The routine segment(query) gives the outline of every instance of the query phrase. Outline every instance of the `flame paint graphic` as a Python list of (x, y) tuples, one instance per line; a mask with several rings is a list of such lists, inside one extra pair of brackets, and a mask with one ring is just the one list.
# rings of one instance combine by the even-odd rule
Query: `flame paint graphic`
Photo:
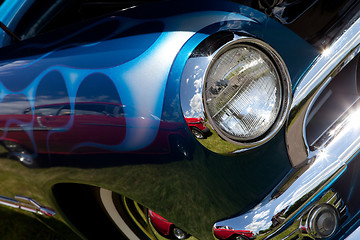
[[(93, 43), (74, 46), (70, 44), (45, 53), (30, 57), (8, 60), (0, 62), (0, 101), (10, 95), (25, 95), (33, 112), (35, 109), (36, 95), (39, 85), (47, 75), (56, 72), (62, 76), (68, 94), (71, 111), (70, 119), (64, 127), (55, 128), (48, 132), (47, 140), (55, 132), (67, 131), (74, 125), (74, 113), (76, 96), (81, 85), (86, 78), (95, 74), (102, 74), (112, 80), (123, 106), (130, 106), (136, 111), (126, 114), (127, 108), (124, 108), (125, 115), (132, 118), (143, 118), (151, 114), (157, 122), (156, 127), (145, 121), (138, 121), (138, 126), (126, 127), (126, 136), (120, 144), (114, 145), (107, 145), (91, 142), (85, 142), (75, 147), (91, 146), (114, 151), (134, 151), (144, 148), (153, 142), (159, 129), (166, 84), (173, 62), (183, 45), (198, 31), (211, 24), (224, 21), (253, 21), (240, 15), (223, 12), (202, 12), (188, 14), (156, 20), (161, 23), (164, 31), (133, 36), (126, 36), (119, 38), (114, 38), (125, 31), (144, 22), (140, 20), (117, 17), (110, 17), (80, 30), (62, 39), (48, 45), (27, 45), (16, 50), (25, 52), (26, 48), (40, 49), (65, 42), (71, 42), (71, 38), (78, 38), (83, 33), (102, 24), (117, 23), (118, 28), (101, 41)], [(33, 127), (36, 120), (34, 115), (31, 122), (25, 122), (15, 119), (9, 119), (3, 128), (1, 139), (5, 139), (10, 125), (14, 123), (22, 127), (30, 139), (35, 150), (36, 146)], [(135, 51), (134, 47), (138, 47), (136, 56), (131, 52)], [(185, 31), (177, 31), (173, 29), (188, 29)], [(5, 115), (1, 109), (0, 114)], [(126, 121), (130, 121), (127, 116)]]

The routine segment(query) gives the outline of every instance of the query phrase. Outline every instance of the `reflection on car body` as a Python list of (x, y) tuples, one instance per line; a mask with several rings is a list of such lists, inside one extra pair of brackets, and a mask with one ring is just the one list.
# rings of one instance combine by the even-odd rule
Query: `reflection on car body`
[(360, 2), (356, 0), (220, 0), (176, 1), (172, 0), (106, 1), (99, 0), (59, 1), (31, 0), (0, 0), (0, 142), (4, 148), (0, 162), (0, 206), (18, 209), (17, 214), (36, 218), (68, 239), (190, 239), (260, 240), (265, 239), (356, 239), (360, 234), (359, 169), (360, 129), (358, 125), (360, 90)]
[[(36, 158), (36, 155), (58, 154), (62, 155), (81, 154), (97, 154), (101, 153), (106, 154), (122, 152), (121, 144), (126, 136), (126, 129), (131, 128), (138, 128), (145, 124), (148, 127), (142, 131), (159, 128), (156, 138), (156, 143), (142, 150), (144, 154), (167, 154), (175, 150), (185, 152), (189, 150), (185, 149), (171, 149), (171, 145), (170, 141), (178, 142), (180, 148), (184, 148), (183, 137), (177, 132), (173, 130), (177, 128), (176, 124), (161, 122), (159, 127), (157, 124), (159, 119), (151, 115), (141, 116), (135, 120), (133, 110), (121, 104), (115, 104), (103, 102), (77, 102), (73, 105), (67, 103), (35, 106), (34, 110), (27, 108), (21, 114), (3, 115), (2, 120), (2, 126), (9, 126), (3, 129), (3, 144), (14, 158), (18, 158), (27, 157), (27, 161), (22, 160), (23, 163), (33, 162), (32, 158)], [(32, 133), (27, 132), (25, 128), (32, 128)], [(14, 122), (10, 126), (8, 122)], [(35, 141), (29, 141), (32, 137)]]
[(207, 137), (207, 136), (211, 135), (211, 132), (209, 128), (204, 124), (204, 120), (201, 118), (185, 118), (187, 124), (192, 132), (196, 138), (202, 139)]

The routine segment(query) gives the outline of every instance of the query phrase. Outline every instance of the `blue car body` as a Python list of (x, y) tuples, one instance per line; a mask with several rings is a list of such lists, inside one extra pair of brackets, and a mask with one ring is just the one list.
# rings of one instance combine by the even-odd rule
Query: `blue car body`
[[(2, 32), (0, 38), (0, 139), (9, 156), (19, 161), (1, 160), (2, 171), (12, 174), (11, 186), (6, 180), (0, 190), (1, 204), (47, 215), (57, 215), (43, 218), (43, 222), (51, 222), (53, 218), (66, 224), (81, 237), (96, 239), (101, 236), (136, 239), (174, 239), (177, 235), (168, 236), (154, 227), (148, 217), (143, 218), (145, 226), (141, 225), (136, 214), (147, 214), (146, 208), (153, 210), (186, 234), (183, 239), (223, 239), (219, 231), (226, 230), (230, 239), (248, 239), (241, 231), (251, 231), (252, 239), (344, 239), (358, 227), (358, 215), (360, 208), (358, 201), (357, 150), (353, 150), (339, 164), (336, 160), (323, 161), (318, 149), (327, 148), (327, 144), (318, 145), (292, 141), (293, 127), (303, 115), (308, 115), (324, 90), (339, 78), (332, 72), (359, 72), (349, 69), (354, 64), (358, 67), (359, 33), (342, 29), (326, 46), (332, 46), (344, 32), (352, 33), (351, 50), (341, 49), (346, 59), (321, 81), (305, 81), (307, 76), (324, 57), (322, 49), (293, 30), (276, 18), (275, 9), (271, 15), (261, 12), (246, 1), (162, 1), (140, 4), (130, 3), (125, 7), (69, 23), (64, 20), (54, 23), (49, 30), (44, 31), (62, 9), (63, 1), (58, 1), (48, 8), (49, 3), (33, 0), (5, 0), (0, 7), (0, 20), (10, 31), (19, 36), (20, 41), (13, 40), (9, 34)], [(258, 39), (272, 49), (286, 66), (289, 79), (289, 109), (283, 117), (287, 119), (266, 142), (219, 153), (204, 142), (213, 138), (197, 140), (185, 122), (185, 117), (204, 117), (191, 106), (192, 98), (204, 89), (196, 84), (208, 73), (206, 67), (211, 55), (226, 42), (237, 39)], [(311, 229), (321, 218), (313, 212), (324, 210), (335, 216), (334, 231), (324, 237), (320, 230)], [(355, 14), (347, 18), (357, 31), (359, 21)], [(35, 199), (48, 207), (32, 204), (25, 209), (24, 200), (29, 201)], [(300, 135), (313, 125), (299, 121), (301, 125)], [(278, 1), (278, 9), (285, 4), (291, 5), (293, 1)], [(116, 220), (118, 215), (125, 219), (120, 227)], [(116, 209), (107, 200), (109, 193), (115, 203)], [(341, 159), (344, 150), (340, 147), (339, 154), (333, 159)], [(356, 130), (350, 140), (356, 143)], [(318, 1), (312, 1), (308, 8), (314, 7)], [(315, 179), (314, 171), (324, 178)], [(42, 16), (31, 18), (33, 12)], [(295, 191), (306, 185), (305, 191)], [(209, 123), (214, 136), (216, 131)], [(337, 162), (337, 167), (328, 168)], [(358, 148), (349, 143), (351, 149)]]

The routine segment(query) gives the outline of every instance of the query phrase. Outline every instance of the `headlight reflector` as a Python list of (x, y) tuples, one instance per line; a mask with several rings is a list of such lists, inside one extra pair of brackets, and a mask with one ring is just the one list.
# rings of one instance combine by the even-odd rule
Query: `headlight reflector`
[[(284, 100), (284, 87), (282, 76), (279, 72), (278, 63), (273, 59), (276, 55), (265, 51), (256, 43), (248, 43), (240, 41), (225, 46), (218, 51), (208, 67), (205, 78), (203, 96), (206, 115), (212, 125), (219, 135), (228, 140), (243, 143), (256, 142), (260, 138), (273, 129), (274, 124), (278, 121), (280, 113), (284, 112), (283, 109), (285, 105), (284, 101), (288, 101), (288, 99)], [(288, 91), (289, 83), (286, 83), (285, 90)]]

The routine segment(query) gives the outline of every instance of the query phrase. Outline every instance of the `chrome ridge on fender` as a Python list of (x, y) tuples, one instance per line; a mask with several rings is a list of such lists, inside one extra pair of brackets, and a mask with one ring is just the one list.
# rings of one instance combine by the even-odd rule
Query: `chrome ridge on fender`
[(293, 95), (293, 100), (287, 126), (287, 132), (286, 137), (288, 152), (292, 165), (295, 167), (302, 165), (310, 158), (311, 152), (307, 143), (306, 144), (305, 122), (310, 109), (316, 98), (338, 72), (340, 72), (343, 67), (353, 59), (360, 50), (360, 19), (358, 19), (336, 42), (323, 52), (323, 53), (312, 67), (306, 74), (297, 86)]
[(3, 196), (0, 196), (0, 205), (16, 208), (29, 212), (47, 216), (53, 216), (57, 213), (52, 209), (41, 205), (38, 202), (31, 198), (18, 195), (14, 199)]

